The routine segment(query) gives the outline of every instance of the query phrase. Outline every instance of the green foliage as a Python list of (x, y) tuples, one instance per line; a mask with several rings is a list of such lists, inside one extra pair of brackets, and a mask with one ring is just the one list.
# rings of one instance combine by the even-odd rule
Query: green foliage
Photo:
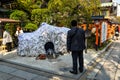
[(73, 19), (74, 18), (77, 12), (77, 11), (74, 10), (74, 9), (78, 3), (78, 0), (73, 0), (75, 1), (71, 0), (50, 0), (48, 4), (48, 8), (50, 11), (50, 12), (52, 19), (52, 24), (55, 24), (60, 23), (64, 25), (65, 26), (69, 26), (69, 24), (72, 18)]
[(41, 8), (37, 5), (35, 4), (31, 6), (30, 7), (32, 12), (33, 9), (37, 9)]
[(91, 19), (91, 17), (93, 13), (98, 14), (97, 12), (99, 12), (99, 11), (98, 7), (100, 3), (99, 4), (99, 0), (89, 0), (91, 1), (85, 0), (73, 0), (75, 1), (71, 0), (50, 0), (48, 4), (48, 8), (51, 12), (51, 15), (54, 17), (52, 18), (54, 22), (55, 23), (59, 22), (64, 23), (66, 24), (63, 24), (69, 26), (69, 22), (73, 19), (75, 19), (79, 21), (80, 22), (82, 22), (84, 18), (84, 22), (85, 21), (88, 23), (90, 23)]
[(48, 4), (48, 8), (51, 12), (55, 13), (59, 12), (62, 7), (62, 1), (60, 0), (50, 0)]
[(21, 22), (22, 26), (26, 25), (26, 23), (30, 22), (27, 15), (24, 11), (16, 10), (14, 10), (13, 13), (10, 14), (10, 18), (13, 19), (22, 21)]
[(20, 20), (25, 22), (28, 21), (28, 17), (26, 13), (22, 11), (18, 10), (15, 10), (10, 16), (11, 19)]
[[(91, 17), (94, 13), (94, 15), (98, 15), (100, 10), (98, 8), (100, 5), (100, 1), (98, 0), (89, 0), (91, 1), (85, 0), (17, 0), (18, 5), (20, 10), (22, 10), (26, 12), (27, 14), (28, 12), (29, 19), (34, 23), (38, 25), (42, 22), (46, 22), (51, 24), (55, 24), (60, 23), (64, 25), (65, 26), (69, 26), (70, 22), (72, 19), (76, 19), (80, 22), (86, 21), (84, 22), (90, 23), (91, 19)], [(47, 5), (47, 7), (41, 8), (40, 8), (42, 4)]]
[(5, 25), (5, 29), (9, 32), (10, 32), (10, 23), (8, 23)]
[(33, 8), (31, 7), (35, 4), (35, 0), (17, 0), (17, 2), (19, 5), (18, 4), (19, 9), (26, 11), (30, 13)]
[(28, 30), (36, 30), (38, 28), (36, 24), (30, 23), (28, 23), (24, 28)]
[(42, 1), (40, 0), (41, 1), (37, 0), (36, 4), (39, 5), (43, 4), (42, 3)]
[(10, 23), (8, 23), (5, 25), (5, 29), (10, 33), (11, 36), (12, 34), (12, 38), (14, 36), (16, 28), (15, 28), (14, 24)]
[(98, 15), (100, 11), (98, 8), (100, 5), (100, 1), (98, 0), (89, 0), (91, 1), (85, 0), (79, 0), (80, 2), (80, 6), (79, 10), (80, 8), (79, 12), (84, 19), (85, 19), (85, 21), (89, 23), (90, 19), (91, 21), (91, 16), (94, 14)]
[(39, 25), (43, 22), (50, 22), (49, 18), (50, 20), (49, 16), (50, 18), (49, 14), (49, 10), (47, 9), (34, 9), (33, 11), (32, 9), (31, 18), (31, 19), (33, 22), (34, 23), (38, 25)]

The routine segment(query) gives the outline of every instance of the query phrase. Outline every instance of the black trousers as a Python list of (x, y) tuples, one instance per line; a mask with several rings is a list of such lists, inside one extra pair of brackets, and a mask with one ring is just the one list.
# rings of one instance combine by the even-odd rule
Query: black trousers
[(81, 51), (72, 51), (72, 55), (73, 67), (73, 71), (77, 72), (78, 66), (78, 62), (79, 64), (79, 70), (82, 71), (83, 71), (84, 66), (84, 62), (83, 58), (84, 60), (83, 55), (83, 50)]
[(14, 45), (15, 48), (18, 47), (18, 37), (14, 37), (14, 43), (13, 41)]
[(8, 42), (10, 43), (6, 43), (6, 45), (8, 52), (11, 51), (12, 47), (12, 42)]

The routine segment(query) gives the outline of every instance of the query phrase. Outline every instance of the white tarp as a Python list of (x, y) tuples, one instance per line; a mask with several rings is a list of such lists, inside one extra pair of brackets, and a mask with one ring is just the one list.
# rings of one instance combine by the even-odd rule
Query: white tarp
[(48, 23), (42, 23), (39, 28), (35, 31), (30, 33), (24, 33), (20, 35), (19, 35), (18, 39), (19, 39), (18, 51), (18, 55), (23, 56), (23, 55), (28, 56), (36, 56), (40, 54), (45, 54), (45, 50), (44, 47), (45, 43), (50, 41), (54, 43), (55, 49), (56, 52), (60, 52), (65, 53), (67, 52), (66, 48), (66, 44), (67, 32), (69, 29), (70, 28), (63, 27), (59, 27), (47, 24)]

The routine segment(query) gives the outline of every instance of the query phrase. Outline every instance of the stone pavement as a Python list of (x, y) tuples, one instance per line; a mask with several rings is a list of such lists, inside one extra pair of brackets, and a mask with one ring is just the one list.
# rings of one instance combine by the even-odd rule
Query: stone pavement
[(48, 80), (48, 78), (46, 78), (46, 77), (35, 74), (22, 70), (20, 70), (16, 68), (11, 67), (3, 65), (0, 65), (0, 80)]
[(102, 56), (101, 60), (99, 60), (97, 64), (94, 68), (91, 73), (89, 73), (88, 77), (87, 75), (88, 80), (120, 80), (120, 48), (119, 50), (120, 44), (120, 40), (116, 40), (118, 41), (113, 42), (113, 44), (108, 51), (104, 54)]
[(0, 73), (0, 80), (26, 80), (19, 77), (17, 77), (13, 75), (7, 73), (1, 72)]
[(112, 45), (111, 50), (108, 57), (106, 58), (104, 63), (99, 71), (95, 77), (97, 80), (120, 80), (120, 40), (116, 40), (118, 41), (115, 41), (113, 47)]
[[(51, 60), (45, 59), (47, 60), (35, 60), (35, 57), (23, 57), (17, 56), (16, 50), (13, 50), (13, 51), (6, 53), (2, 52), (1, 54), (0, 52), (0, 57), (1, 61), (5, 61), (19, 65), (20, 65), (36, 69), (44, 72), (48, 72), (48, 73), (62, 76), (62, 78), (57, 80), (68, 80), (68, 78), (72, 80), (79, 79), (82, 75), (83, 74), (74, 75), (69, 73), (70, 68), (71, 70), (72, 63), (71, 54), (67, 54), (60, 56), (56, 59)], [(0, 65), (0, 70), (1, 76), (4, 75), (8, 76), (9, 79), (4, 79), (0, 78), (2, 80), (10, 80), (10, 79), (13, 80), (47, 80), (51, 79), (51, 80), (57, 77), (49, 78), (47, 78), (47, 77), (32, 73), (31, 73), (27, 71), (11, 67), (3, 65)], [(106, 48), (101, 51), (97, 51), (89, 49), (87, 54), (86, 52), (84, 55), (85, 68), (87, 69), (91, 62), (95, 59), (100, 55), (100, 53), (104, 52), (111, 43), (106, 47)], [(67, 77), (67, 79), (63, 79), (66, 77)], [(7, 78), (6, 76), (5, 78)]]

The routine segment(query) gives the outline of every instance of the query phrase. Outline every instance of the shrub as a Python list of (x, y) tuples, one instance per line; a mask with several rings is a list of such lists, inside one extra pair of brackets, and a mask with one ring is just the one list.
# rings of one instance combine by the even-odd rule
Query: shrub
[(50, 21), (50, 17), (49, 14), (50, 16), (48, 9), (33, 9), (31, 15), (32, 13), (31, 18), (31, 19), (35, 24), (39, 25), (43, 22), (49, 22)]
[(28, 23), (24, 28), (28, 30), (32, 30), (33, 31), (37, 29), (38, 28), (36, 24), (30, 23)]

